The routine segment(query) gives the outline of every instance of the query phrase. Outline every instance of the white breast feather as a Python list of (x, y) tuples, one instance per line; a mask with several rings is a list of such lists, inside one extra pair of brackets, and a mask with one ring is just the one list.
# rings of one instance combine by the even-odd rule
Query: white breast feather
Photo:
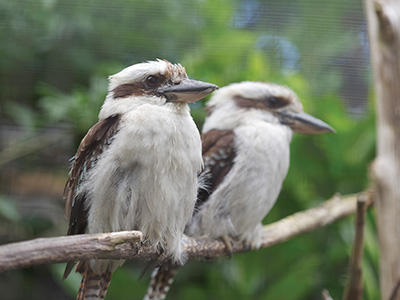
[[(89, 206), (88, 233), (119, 231), (119, 230), (140, 230), (155, 247), (161, 246), (167, 250), (177, 262), (183, 262), (184, 258), (180, 244), (183, 230), (190, 218), (194, 207), (197, 191), (197, 175), (202, 168), (201, 143), (198, 131), (190, 115), (188, 105), (179, 106), (168, 104), (161, 106), (145, 104), (122, 115), (121, 122), (121, 128), (114, 138), (110, 146), (92, 170), (86, 184), (80, 191), (89, 191), (88, 202)], [(94, 271), (104, 268), (109, 268), (109, 262), (97, 260), (96, 264), (91, 264)], [(115, 263), (112, 266), (113, 270), (121, 264)]]
[[(291, 131), (288, 127), (253, 119), (246, 118), (243, 125), (235, 127), (235, 144), (237, 148), (234, 165), (222, 183), (214, 192), (196, 215), (187, 230), (188, 235), (204, 235), (217, 238), (223, 235), (237, 236), (241, 240), (247, 242), (258, 248), (261, 242), (261, 221), (275, 203), (280, 192), (282, 183), (287, 173), (289, 165), (289, 146), (292, 135)], [(209, 126), (206, 130), (213, 127)]]

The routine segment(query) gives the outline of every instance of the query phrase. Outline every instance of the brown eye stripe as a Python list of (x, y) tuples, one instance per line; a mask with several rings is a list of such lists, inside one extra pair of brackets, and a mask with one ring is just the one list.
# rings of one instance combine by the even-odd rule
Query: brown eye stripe
[(139, 96), (144, 95), (148, 93), (145, 89), (142, 83), (133, 83), (131, 84), (123, 84), (116, 87), (113, 91), (113, 93), (114, 99), (127, 97), (130, 96)]
[(289, 98), (279, 97), (271, 96), (264, 100), (264, 102), (266, 102), (268, 107), (272, 109), (277, 109), (286, 106), (290, 104), (290, 102)]
[[(113, 92), (114, 99), (120, 98), (124, 98), (130, 96), (139, 96), (156, 94), (155, 90), (166, 82), (166, 76), (161, 74), (152, 75), (147, 77), (143, 82), (138, 82), (120, 85), (115, 88)], [(156, 81), (155, 85), (150, 85), (147, 81), (149, 77), (153, 77)]]
[(243, 108), (249, 109), (252, 108), (268, 110), (269, 108), (265, 102), (263, 101), (254, 100), (252, 99), (239, 96), (235, 96), (234, 99), (235, 102), (238, 107)]
[(289, 104), (289, 103), (288, 99), (284, 98), (276, 97), (272, 96), (262, 101), (260, 100), (256, 100), (240, 96), (236, 96), (233, 98), (237, 106), (241, 108), (245, 108), (249, 109), (252, 108), (266, 110), (276, 109), (285, 106)]

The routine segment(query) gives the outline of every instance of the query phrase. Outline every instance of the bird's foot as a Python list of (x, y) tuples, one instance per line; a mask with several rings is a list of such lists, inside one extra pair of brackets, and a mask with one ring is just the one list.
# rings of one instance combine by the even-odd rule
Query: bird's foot
[(227, 235), (224, 235), (220, 237), (222, 241), (225, 245), (225, 249), (226, 253), (229, 258), (232, 258), (233, 250), (232, 243), (232, 239), (231, 237)]
[(257, 250), (259, 249), (261, 244), (260, 239), (256, 238), (258, 237), (253, 237), (253, 239), (249, 240), (244, 240), (243, 243), (244, 248), (246, 252), (249, 251)]
[(138, 254), (144, 244), (143, 245), (143, 241), (138, 241), (140, 242), (130, 242), (131, 248), (132, 246), (132, 251), (134, 254)]
[(256, 244), (251, 242), (243, 241), (243, 245), (245, 249), (245, 252), (255, 250), (259, 248)]

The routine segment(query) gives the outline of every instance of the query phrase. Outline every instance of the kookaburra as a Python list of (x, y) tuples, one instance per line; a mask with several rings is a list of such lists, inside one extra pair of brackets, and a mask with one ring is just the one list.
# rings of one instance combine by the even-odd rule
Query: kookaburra
[[(202, 150), (205, 167), (205, 189), (201, 189), (198, 196), (195, 213), (185, 232), (188, 236), (205, 236), (213, 238), (230, 237), (243, 242), (253, 249), (260, 248), (262, 221), (276, 201), (289, 167), (290, 144), (293, 131), (305, 134), (315, 134), (334, 131), (328, 124), (303, 112), (303, 107), (295, 93), (287, 87), (270, 83), (252, 82), (242, 82), (229, 85), (214, 93), (207, 106), (208, 116), (205, 121), (202, 133)], [(166, 261), (155, 271), (145, 299), (164, 299), (178, 266)]]
[[(196, 199), (199, 173), (203, 168), (200, 134), (190, 114), (188, 103), (201, 99), (216, 89), (215, 85), (189, 79), (183, 66), (163, 60), (158, 60), (133, 65), (109, 77), (108, 93), (99, 115), (99, 120), (88, 132), (81, 142), (75, 157), (64, 192), (66, 200), (66, 216), (70, 218), (68, 235), (87, 233), (96, 233), (126, 230), (140, 230), (145, 240), (157, 250), (162, 250), (175, 263), (181, 264), (185, 259), (181, 244), (182, 237), (185, 226), (192, 216)], [(92, 259), (86, 262), (78, 262), (77, 269), (83, 276), (77, 299), (104, 299), (113, 271), (122, 264), (123, 260)], [(73, 263), (69, 263), (64, 274), (65, 279), (71, 270)]]

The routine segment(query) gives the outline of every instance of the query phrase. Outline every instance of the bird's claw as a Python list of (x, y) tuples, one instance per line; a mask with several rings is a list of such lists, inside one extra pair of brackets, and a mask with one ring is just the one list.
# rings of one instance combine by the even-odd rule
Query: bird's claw
[(228, 235), (224, 235), (220, 237), (222, 241), (225, 245), (225, 250), (227, 255), (229, 259), (232, 258), (233, 250), (232, 244), (232, 240)]

